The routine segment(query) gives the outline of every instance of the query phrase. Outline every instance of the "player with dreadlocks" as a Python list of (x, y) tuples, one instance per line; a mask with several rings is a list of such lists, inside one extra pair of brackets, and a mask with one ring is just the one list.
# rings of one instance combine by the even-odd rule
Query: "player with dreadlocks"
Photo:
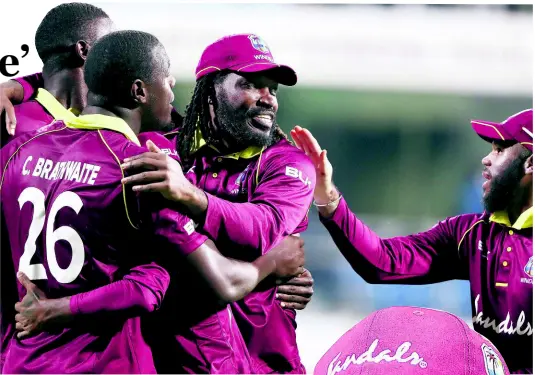
[[(168, 168), (171, 164), (165, 154), (147, 153), (134, 158), (125, 165), (125, 169), (147, 169), (142, 173), (126, 178), (125, 183), (134, 185), (133, 189), (138, 191), (161, 192), (167, 198), (178, 202), (189, 210), (190, 215), (198, 225), (197, 230), (214, 240), (219, 249), (232, 249), (232, 253), (227, 251), (225, 255), (250, 261), (269, 251), (286, 236), (304, 231), (308, 223), (307, 215), (312, 199), (315, 176), (314, 166), (306, 155), (288, 141), (276, 122), (278, 104), (276, 95), (279, 84), (291, 86), (297, 82), (296, 74), (290, 67), (276, 64), (267, 45), (257, 35), (242, 34), (228, 36), (218, 40), (205, 49), (196, 70), (197, 85), (191, 102), (187, 109), (182, 128), (178, 131), (177, 146), (186, 176), (180, 173), (180, 168)], [(231, 304), (233, 312), (251, 355), (254, 373), (305, 373), (296, 344), (295, 321), (295, 310), (285, 309), (275, 300), (277, 289), (272, 280), (265, 282), (242, 300)], [(295, 279), (305, 283), (309, 276)], [(297, 296), (304, 299), (311, 296)]]
[[(201, 132), (207, 143), (215, 147), (230, 148), (236, 147), (238, 149), (255, 142), (257, 146), (270, 146), (282, 140), (288, 138), (273, 118), (273, 126), (269, 128), (269, 132), (266, 137), (258, 136), (246, 129), (240, 129), (236, 124), (229, 120), (227, 127), (222, 127), (218, 129), (210, 125), (212, 121), (211, 106), (216, 114), (221, 114), (218, 107), (218, 102), (210, 99), (216, 97), (215, 85), (220, 85), (230, 72), (212, 72), (202, 77), (197, 81), (191, 101), (186, 110), (186, 115), (181, 128), (178, 132), (177, 143), (177, 149), (186, 166), (191, 156), (191, 150), (197, 129), (198, 128)], [(222, 119), (215, 115), (215, 120), (221, 124)], [(227, 145), (223, 144), (228, 141)]]

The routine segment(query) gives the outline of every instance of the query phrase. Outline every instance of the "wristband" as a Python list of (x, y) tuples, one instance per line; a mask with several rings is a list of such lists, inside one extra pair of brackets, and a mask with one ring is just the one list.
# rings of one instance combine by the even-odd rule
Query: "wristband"
[(339, 202), (342, 197), (341, 193), (338, 198), (326, 204), (317, 204), (314, 200), (313, 204), (317, 207), (327, 207), (332, 205), (338, 202)]

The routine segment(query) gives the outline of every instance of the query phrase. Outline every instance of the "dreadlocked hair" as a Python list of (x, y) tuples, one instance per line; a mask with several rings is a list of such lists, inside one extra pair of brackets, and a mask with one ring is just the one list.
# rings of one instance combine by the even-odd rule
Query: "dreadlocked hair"
[[(215, 112), (217, 109), (217, 105), (215, 89), (215, 85), (223, 80), (230, 71), (219, 71), (203, 76), (198, 80), (194, 89), (191, 101), (187, 106), (182, 125), (178, 132), (176, 148), (185, 169), (191, 167), (191, 151), (193, 144), (196, 130), (198, 126), (206, 143), (218, 147), (222, 142), (221, 138), (210, 124), (211, 118), (209, 107), (209, 98), (213, 98), (212, 103)], [(290, 141), (288, 137), (277, 124), (274, 131), (273, 144), (278, 142), (283, 139)]]

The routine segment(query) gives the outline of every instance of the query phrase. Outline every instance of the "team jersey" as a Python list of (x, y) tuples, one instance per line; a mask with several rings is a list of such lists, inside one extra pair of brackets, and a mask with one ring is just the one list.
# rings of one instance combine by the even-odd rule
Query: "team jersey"
[(533, 210), (529, 208), (511, 225), (506, 212), (498, 212), (491, 214), (467, 214), (445, 219), (427, 231), (407, 236), (384, 239), (380, 238), (351, 212), (345, 200), (341, 198), (339, 205), (331, 218), (320, 218), (340, 250), (356, 272), (365, 280), (372, 283), (426, 284), (455, 279), (469, 280), (472, 299), (473, 324), (476, 331), (489, 339), (500, 351), (512, 373), (532, 373), (533, 329), (533, 270)]
[[(205, 143), (198, 131), (195, 138), (194, 162), (185, 173), (188, 180), (207, 193), (208, 207), (205, 218), (199, 225), (198, 230), (214, 240), (218, 247), (225, 255), (250, 262), (270, 250), (286, 236), (304, 231), (308, 223), (308, 211), (312, 201), (315, 173), (313, 164), (305, 154), (284, 139), (265, 149), (252, 147), (226, 156)], [(232, 304), (232, 309), (251, 356), (254, 373), (305, 373), (299, 354), (296, 339), (296, 310), (282, 308), (279, 302), (275, 300), (276, 288), (272, 280), (266, 280), (242, 300)], [(175, 132), (166, 135), (172, 139), (177, 136)]]
[[(169, 273), (154, 260), (160, 250), (188, 254), (200, 246), (207, 238), (197, 233), (184, 230), (191, 220), (165, 206), (163, 198), (140, 199), (120, 183), (123, 173), (120, 164), (123, 159), (145, 151), (139, 144), (137, 137), (123, 120), (100, 115), (89, 115), (66, 122), (59, 121), (17, 137), (1, 150), (1, 192), (2, 212), (5, 217), (14, 268), (25, 273), (50, 299), (71, 296), (71, 311), (82, 316), (72, 326), (52, 332), (44, 332), (22, 341), (12, 339), (4, 364), (4, 373), (155, 373), (151, 350), (144, 337), (141, 317), (158, 308), (169, 285)], [(19, 284), (18, 293), (21, 299), (26, 292)], [(105, 319), (95, 319), (94, 313), (101, 313)]]

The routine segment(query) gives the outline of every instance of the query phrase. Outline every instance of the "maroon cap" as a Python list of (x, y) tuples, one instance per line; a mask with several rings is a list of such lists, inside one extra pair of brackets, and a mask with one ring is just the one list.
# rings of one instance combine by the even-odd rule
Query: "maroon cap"
[(230, 70), (236, 72), (252, 73), (254, 72), (269, 71), (271, 77), (281, 84), (289, 86), (295, 85), (297, 81), (297, 77), (295, 71), (288, 66), (275, 63), (274, 59), (266, 43), (259, 36), (252, 34), (238, 34), (223, 37), (210, 45), (204, 50), (196, 69), (196, 80), (212, 72), (224, 70)]
[(374, 312), (345, 333), (321, 358), (314, 369), (314, 375), (473, 375), (510, 375), (503, 358), (491, 342), (473, 330), (461, 319), (452, 314), (432, 309), (412, 307), (391, 307)]
[(472, 120), (471, 123), (473, 128), (478, 135), (487, 141), (516, 141), (531, 151), (533, 151), (533, 109), (527, 109), (525, 110), (513, 115), (501, 123), (492, 122), (480, 120)]

